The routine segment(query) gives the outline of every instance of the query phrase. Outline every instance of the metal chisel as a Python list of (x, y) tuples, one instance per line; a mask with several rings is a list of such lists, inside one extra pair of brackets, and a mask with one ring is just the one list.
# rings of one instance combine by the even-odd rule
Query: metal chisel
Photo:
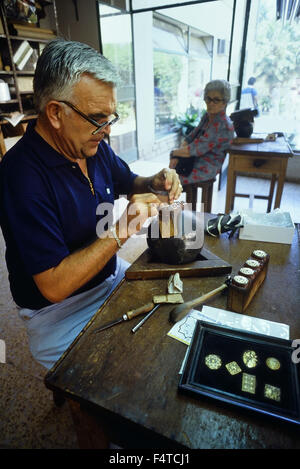
[(94, 333), (97, 333), (113, 326), (132, 319), (137, 316), (141, 314), (146, 313), (150, 311), (155, 307), (154, 303), (150, 302), (136, 309), (132, 310), (131, 310), (126, 313), (120, 318), (116, 320), (110, 322), (95, 330)]

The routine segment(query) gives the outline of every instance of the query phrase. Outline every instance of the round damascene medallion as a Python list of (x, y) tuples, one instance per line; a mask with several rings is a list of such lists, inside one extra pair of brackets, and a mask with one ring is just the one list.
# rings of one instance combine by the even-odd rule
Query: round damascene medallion
[(253, 259), (249, 259), (245, 262), (245, 266), (246, 265), (251, 268), (255, 268), (255, 269), (259, 268), (261, 264), (257, 261)]
[(277, 370), (279, 369), (281, 365), (278, 359), (277, 359), (273, 357), (270, 357), (266, 359), (266, 365), (272, 370)]
[(235, 275), (233, 278), (233, 284), (243, 288), (243, 287), (247, 287), (248, 283), (249, 285), (249, 280), (245, 277), (241, 275)]
[(252, 254), (255, 257), (261, 259), (265, 258), (267, 255), (265, 251), (259, 250), (254, 250)]
[(253, 269), (244, 267), (242, 268), (241, 268), (239, 272), (242, 274), (240, 275), (245, 275), (246, 277), (251, 276), (252, 276), (256, 273), (255, 272)]
[(212, 354), (205, 356), (205, 363), (207, 367), (213, 370), (216, 370), (220, 368), (222, 364), (221, 358), (218, 355)]
[(257, 354), (252, 350), (248, 350), (244, 352), (243, 357), (243, 361), (245, 365), (249, 368), (253, 368), (257, 365), (258, 359)]

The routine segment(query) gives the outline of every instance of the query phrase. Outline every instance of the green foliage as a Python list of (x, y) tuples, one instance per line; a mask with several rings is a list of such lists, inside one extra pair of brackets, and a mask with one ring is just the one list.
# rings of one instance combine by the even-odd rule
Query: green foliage
[(132, 110), (132, 106), (131, 102), (119, 102), (118, 105), (118, 111), (121, 120), (125, 120), (129, 117)]
[(104, 45), (104, 56), (108, 58), (117, 68), (121, 80), (121, 84), (129, 85), (134, 83), (133, 72), (133, 60), (132, 55), (131, 44), (112, 44), (108, 43)]
[(269, 95), (262, 95), (260, 99), (260, 105), (263, 113), (264, 112), (269, 112), (271, 107), (271, 99)]
[(287, 23), (283, 26), (282, 21), (275, 21), (270, 16), (270, 11), (274, 11), (269, 7), (267, 2), (261, 2), (259, 19), (258, 20), (256, 44), (257, 42), (257, 54), (255, 66), (256, 77), (263, 79), (270, 89), (278, 84), (283, 84), (290, 81), (300, 74), (299, 46), (300, 40), (300, 30), (299, 25), (295, 22), (291, 23)]
[(184, 62), (185, 58), (181, 56), (173, 54), (169, 54), (164, 52), (158, 51), (154, 51), (153, 57), (154, 65), (154, 75), (159, 81), (159, 88), (163, 93), (165, 98), (169, 103), (170, 109), (171, 107), (171, 112), (176, 113), (178, 86), (181, 78), (181, 74), (184, 66)]
[(176, 126), (176, 130), (181, 130), (182, 135), (185, 136), (189, 134), (194, 128), (196, 128), (205, 112), (205, 110), (201, 110), (196, 109), (192, 106), (189, 106), (189, 107), (185, 113), (177, 118)]

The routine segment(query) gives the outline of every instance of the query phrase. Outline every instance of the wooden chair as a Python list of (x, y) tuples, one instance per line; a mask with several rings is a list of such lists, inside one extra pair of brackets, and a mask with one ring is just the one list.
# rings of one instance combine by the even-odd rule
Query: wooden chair
[(186, 194), (186, 202), (192, 204), (192, 210), (196, 212), (197, 200), (197, 196), (198, 188), (202, 188), (202, 194), (201, 201), (204, 205), (204, 212), (211, 213), (212, 201), (213, 189), (213, 185), (217, 178), (213, 178), (209, 180), (202, 182), (191, 183), (183, 186), (183, 190)]

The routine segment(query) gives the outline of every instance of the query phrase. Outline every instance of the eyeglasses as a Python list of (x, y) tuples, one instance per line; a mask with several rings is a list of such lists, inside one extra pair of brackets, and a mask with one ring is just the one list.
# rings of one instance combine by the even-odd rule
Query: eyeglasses
[(89, 117), (81, 111), (74, 105), (71, 103), (67, 101), (62, 100), (58, 100), (58, 102), (61, 102), (65, 104), (71, 108), (82, 117), (97, 128), (92, 133), (92, 135), (96, 135), (99, 131), (107, 126), (111, 126), (116, 123), (119, 119), (120, 118), (118, 114), (116, 113), (115, 113), (111, 116), (109, 116), (109, 120), (106, 121), (100, 124), (96, 121), (93, 119)]
[(218, 104), (225, 101), (223, 100), (225, 99), (213, 98), (212, 98), (208, 96), (207, 95), (204, 99), (204, 100), (206, 103), (210, 103), (213, 102), (214, 104)]

